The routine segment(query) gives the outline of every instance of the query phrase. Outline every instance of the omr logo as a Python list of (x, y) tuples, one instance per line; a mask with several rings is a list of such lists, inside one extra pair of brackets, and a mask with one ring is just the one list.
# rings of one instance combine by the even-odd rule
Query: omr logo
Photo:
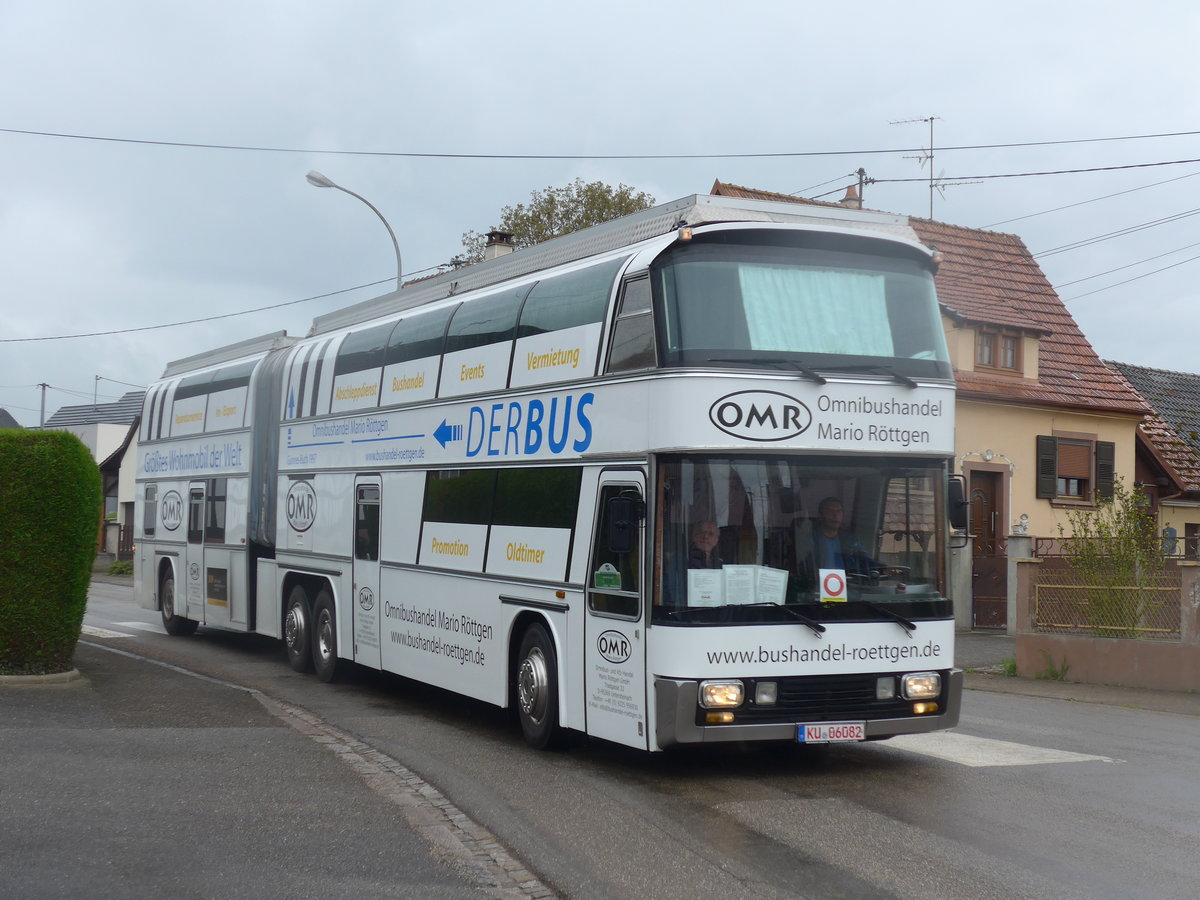
[(298, 480), (293, 482), (286, 496), (286, 517), (291, 528), (298, 532), (305, 532), (311, 527), (315, 520), (317, 506), (315, 491), (307, 480)]
[(184, 504), (181, 496), (177, 491), (171, 490), (164, 495), (160, 504), (160, 518), (164, 528), (169, 531), (176, 531), (183, 522), (184, 512)]
[(734, 437), (761, 442), (780, 441), (795, 437), (807, 430), (812, 420), (811, 412), (801, 401), (789, 395), (774, 391), (752, 390), (728, 394), (713, 403), (709, 411), (710, 420), (718, 429)]
[(609, 662), (617, 664), (622, 663), (629, 659), (632, 652), (632, 647), (628, 638), (623, 634), (614, 630), (607, 630), (599, 635), (597, 642), (597, 648), (603, 658)]
[(360, 589), (358, 596), (358, 600), (360, 607), (363, 611), (368, 611), (372, 610), (375, 604), (375, 600), (373, 592), (370, 587), (365, 586)]

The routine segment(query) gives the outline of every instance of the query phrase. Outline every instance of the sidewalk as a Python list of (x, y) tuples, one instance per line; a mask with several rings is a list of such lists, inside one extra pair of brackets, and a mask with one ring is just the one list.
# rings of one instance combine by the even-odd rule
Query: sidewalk
[(22, 898), (171, 896), (208, 897), (344, 896), (478, 899), (481, 890), (492, 896), (535, 896), (480, 877), (481, 869), (438, 838), (447, 830), (398, 764), (355, 746), (355, 740), (255, 693), (125, 653), (82, 642), (76, 647), (77, 678), (52, 684), (0, 684), (0, 874), (0, 896)]
[(1015, 637), (1003, 633), (982, 631), (956, 633), (956, 664), (966, 670), (964, 685), (966, 689), (1127, 707), (1196, 716), (1200, 716), (1200, 693), (1187, 693), (1005, 676), (1003, 669), (1004, 661), (1015, 659)]

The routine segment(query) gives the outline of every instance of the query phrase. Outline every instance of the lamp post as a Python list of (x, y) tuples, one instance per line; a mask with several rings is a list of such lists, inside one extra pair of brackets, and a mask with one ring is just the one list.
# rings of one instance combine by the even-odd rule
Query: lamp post
[(319, 172), (311, 171), (306, 176), (307, 181), (314, 186), (324, 188), (334, 188), (356, 198), (365, 204), (376, 214), (387, 230), (392, 242), (395, 251), (397, 272), (396, 283), (398, 291), (401, 287), (402, 268), (401, 263), (401, 254), (397, 239), (391, 227), (381, 212), (372, 204), (362, 196), (337, 184)]

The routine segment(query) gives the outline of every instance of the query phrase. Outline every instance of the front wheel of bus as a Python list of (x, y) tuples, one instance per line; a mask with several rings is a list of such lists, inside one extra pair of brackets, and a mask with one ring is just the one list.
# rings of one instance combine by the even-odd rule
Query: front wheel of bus
[(312, 656), (317, 676), (322, 681), (328, 683), (334, 680), (338, 661), (337, 648), (337, 634), (334, 601), (328, 589), (322, 589), (316, 599), (313, 610), (313, 639)]
[(175, 581), (172, 572), (168, 571), (163, 575), (159, 588), (159, 592), (161, 615), (163, 625), (168, 634), (174, 636), (185, 636), (194, 634), (198, 626), (198, 622), (184, 618), (175, 614)]
[(313, 663), (311, 648), (309, 603), (307, 593), (301, 585), (295, 585), (289, 594), (283, 625), (283, 634), (288, 660), (293, 670), (299, 673), (311, 672)]
[(545, 749), (554, 744), (558, 735), (558, 696), (556, 655), (553, 643), (544, 626), (535, 622), (525, 632), (521, 642), (515, 676), (518, 716), (526, 743), (536, 749)]

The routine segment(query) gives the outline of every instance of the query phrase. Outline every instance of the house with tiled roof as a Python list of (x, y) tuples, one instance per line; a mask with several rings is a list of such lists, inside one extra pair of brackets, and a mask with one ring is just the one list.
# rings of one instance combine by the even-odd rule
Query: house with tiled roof
[[(1136, 466), (1139, 425), (1151, 409), (1126, 379), (1099, 358), (1019, 236), (910, 217), (907, 221), (922, 241), (942, 257), (935, 282), (958, 389), (956, 405), (956, 471), (965, 477), (971, 502), (971, 544), (952, 560), (951, 585), (959, 626), (1006, 627), (1013, 612), (1007, 585), (1008, 544), (1015, 533), (1024, 552), (1070, 531), (1069, 511), (1091, 507), (1110, 490), (1115, 478), (1131, 485)], [(808, 202), (792, 196), (726, 184), (717, 180), (711, 193), (753, 199)], [(852, 194), (837, 205), (861, 206)]]
[(1139, 430), (1139, 449), (1134, 481), (1159, 511), (1159, 524), (1164, 533), (1166, 547), (1193, 559), (1200, 558), (1200, 406), (1200, 375), (1157, 369), (1106, 360), (1107, 365), (1127, 380), (1152, 407), (1152, 413), (1146, 417)]
[(105, 503), (105, 527), (101, 530), (100, 549), (118, 556), (128, 551), (131, 543), (136, 472), (137, 423), (140, 417), (145, 391), (128, 391), (116, 402), (66, 406), (59, 409), (44, 424), (45, 429), (67, 431), (77, 436), (88, 447), (101, 470)]

